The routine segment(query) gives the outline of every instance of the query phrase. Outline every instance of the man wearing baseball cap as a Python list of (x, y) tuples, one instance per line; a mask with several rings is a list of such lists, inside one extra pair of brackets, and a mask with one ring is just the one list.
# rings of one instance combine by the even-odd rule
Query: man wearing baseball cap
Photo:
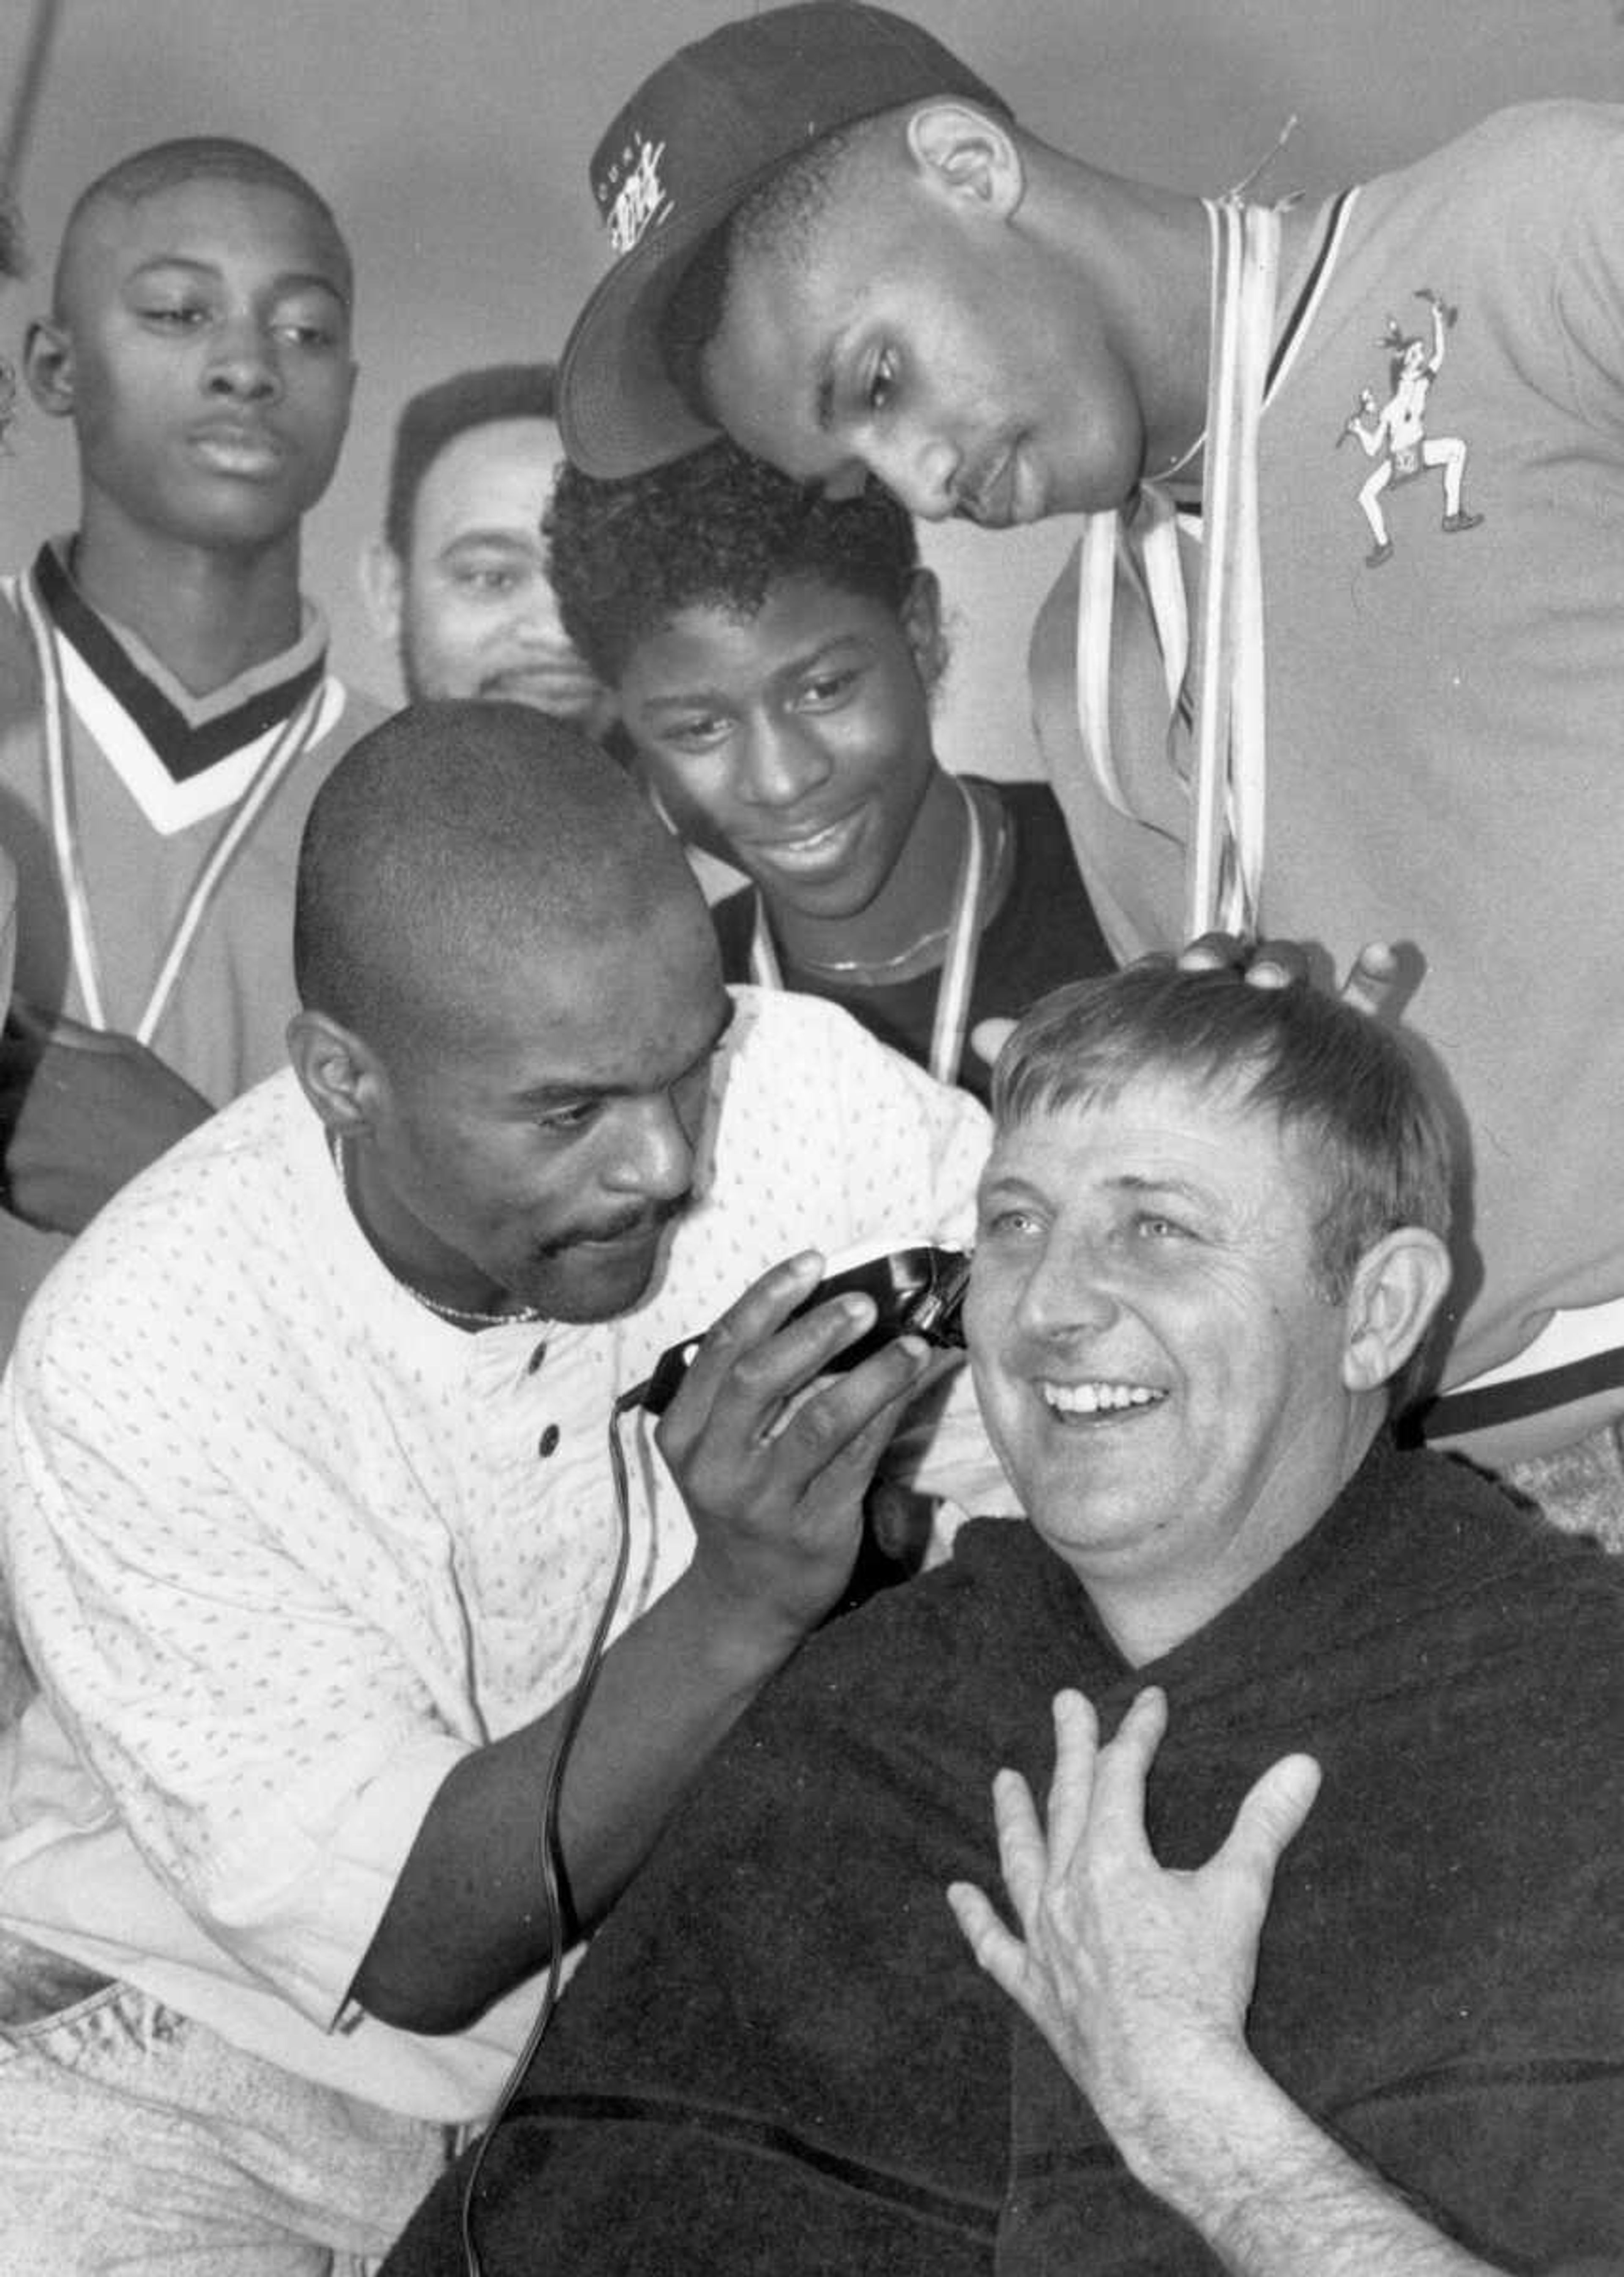
[(784, 169), (842, 127), (929, 96), (957, 95), (1009, 118), (1008, 108), (979, 78), (922, 29), (884, 11), (846, 0), (811, 0), (732, 24), (679, 53), (643, 85), (607, 130), (591, 162), (591, 188), (616, 262), (575, 325), (561, 371), (560, 417), (569, 457), (593, 476), (627, 475), (673, 459), (712, 438), (726, 420), (668, 370), (663, 325), (672, 296), (694, 259)]
[[(854, 0), (811, 0), (727, 25), (664, 63), (630, 99), (602, 141), (592, 174), (614, 262), (576, 324), (563, 362), (560, 419), (570, 456), (588, 473), (614, 476), (684, 453), (717, 428), (800, 478), (839, 490), (874, 475), (918, 514), (1005, 525), (1080, 512), (1083, 537), (1039, 616), (1030, 655), (1037, 733), (1094, 904), (1119, 960), (1183, 939), (1203, 531), (1218, 519), (1222, 407), (1259, 400), (1247, 644), (1260, 736), (1243, 928), (1302, 939), (1339, 967), (1367, 940), (1402, 943), (1415, 1025), (1445, 1052), (1474, 1137), (1474, 1212), (1456, 1246), (1457, 1319), (1427, 1431), (1533, 1491), (1552, 1513), (1624, 1539), (1624, 1157), (1615, 1141), (1624, 1031), (1592, 1009), (1624, 948), (1615, 861), (1624, 804), (1615, 755), (1624, 682), (1616, 599), (1624, 590), (1624, 108), (1560, 100), (1503, 110), (1437, 153), (1317, 204), (1197, 198), (1115, 177), (1037, 140), (979, 77), (916, 25)], [(1550, 941), (1573, 942), (1597, 988), (1578, 987)]]

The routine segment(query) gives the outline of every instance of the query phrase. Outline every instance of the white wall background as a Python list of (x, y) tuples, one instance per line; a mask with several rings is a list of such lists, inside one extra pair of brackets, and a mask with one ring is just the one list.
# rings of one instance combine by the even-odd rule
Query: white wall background
[[(373, 644), (353, 591), (353, 559), (379, 514), (391, 421), (406, 394), (459, 365), (552, 353), (601, 265), (585, 171), (595, 139), (626, 93), (672, 48), (743, 11), (743, 0), (63, 0), (42, 109), (18, 188), (34, 273), (0, 301), (0, 354), (15, 357), (27, 316), (42, 302), (61, 224), (75, 191), (111, 160), (171, 134), (220, 131), (262, 142), (308, 173), (332, 202), (357, 255), (362, 375), (350, 439), (334, 486), (309, 524), (305, 582), (330, 610), (339, 665), (386, 698), (397, 694), (391, 661)], [(1193, 189), (1221, 189), (1251, 169), (1294, 111), (1300, 123), (1267, 186), (1318, 193), (1414, 156), (1517, 95), (1567, 92), (1624, 100), (1624, 0), (911, 0), (911, 11), (973, 64), (1037, 133), (1115, 169)], [(1002, 537), (955, 528), (927, 537), (956, 621), (956, 659), (940, 722), (945, 757), (1006, 773), (1033, 769), (1023, 676), (1026, 628), (1071, 533), (1062, 522)], [(0, 562), (27, 559), (43, 534), (72, 524), (76, 494), (69, 438), (25, 407), (0, 468)], [(0, 0), (0, 111), (13, 86), (32, 0)]]

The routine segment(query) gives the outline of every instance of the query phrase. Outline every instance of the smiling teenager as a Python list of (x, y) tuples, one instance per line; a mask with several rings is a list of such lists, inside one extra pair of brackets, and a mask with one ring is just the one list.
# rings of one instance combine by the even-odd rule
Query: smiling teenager
[(351, 259), (327, 204), (299, 173), (254, 145), (202, 138), (163, 144), (123, 161), (85, 190), (70, 216), (56, 268), (50, 311), (28, 328), (24, 369), (35, 404), (72, 427), (82, 492), (77, 531), (43, 545), (31, 570), (6, 581), (0, 612), (0, 788), (33, 826), (11, 842), (20, 873), (17, 986), (33, 1013), (23, 1073), (49, 1055), (22, 1108), (6, 1163), (13, 1197), (24, 1213), (73, 1230), (119, 1183), (207, 1112), (277, 1067), (294, 995), (288, 943), (297, 844), (311, 797), (338, 754), (379, 716), (327, 671), (324, 620), (300, 591), (300, 522), (329, 484), (347, 425), (353, 380)]
[(566, 629), (618, 700), (622, 724), (656, 798), (686, 838), (747, 872), (753, 887), (715, 908), (727, 979), (789, 987), (839, 1002), (874, 1033), (946, 1079), (985, 1093), (990, 1072), (964, 1040), (983, 1018), (1014, 1016), (1059, 980), (1109, 969), (1111, 962), (1052, 796), (1045, 785), (947, 773), (934, 751), (930, 704), (947, 658), (937, 580), (921, 563), (911, 517), (873, 484), (844, 500), (819, 497), (725, 441), (626, 484), (599, 483), (565, 466), (548, 518), (553, 574)]

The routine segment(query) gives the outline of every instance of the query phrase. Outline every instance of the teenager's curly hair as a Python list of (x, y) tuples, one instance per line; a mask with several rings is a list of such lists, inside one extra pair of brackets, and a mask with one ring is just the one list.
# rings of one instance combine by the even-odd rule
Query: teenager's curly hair
[(593, 671), (607, 686), (617, 686), (634, 648), (688, 606), (715, 607), (743, 619), (755, 614), (778, 581), (799, 574), (814, 574), (839, 590), (871, 597), (900, 614), (920, 557), (912, 517), (877, 484), (848, 500), (825, 498), (723, 440), (649, 473), (611, 482), (592, 479), (570, 464), (561, 469), (544, 525), (550, 544), (550, 574), (565, 630)]

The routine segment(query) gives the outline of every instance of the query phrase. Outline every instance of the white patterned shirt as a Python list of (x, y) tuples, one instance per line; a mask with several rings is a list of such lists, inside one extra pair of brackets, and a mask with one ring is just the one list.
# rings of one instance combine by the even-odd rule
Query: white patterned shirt
[[(318, 1120), (287, 1071), (245, 1095), (120, 1193), (50, 1276), (28, 1315), (0, 1397), (0, 1520), (18, 1618), (42, 1694), (0, 1745), (0, 1924), (141, 1988), (258, 2056), (389, 2107), (438, 2121), (487, 2109), (535, 2009), (535, 1987), (522, 1987), (464, 2034), (420, 2037), (358, 2014), (345, 1997), (436, 1790), (459, 1758), (548, 1710), (576, 1676), (608, 1585), (618, 1536), (606, 1439), (611, 1405), (672, 1344), (705, 1328), (763, 1268), (796, 1251), (922, 1237), (966, 1241), (988, 1132), (981, 1108), (877, 1045), (832, 1006), (747, 990), (716, 1064), (698, 1205), (677, 1227), (653, 1294), (609, 1323), (455, 1329), (426, 1310), (384, 1270), (348, 1211)], [(693, 1534), (644, 1422), (634, 1436), (632, 1561), (618, 1620), (634, 1619), (686, 1569)], [(919, 1481), (965, 1505), (993, 1506), (996, 1473), (962, 1370)]]

